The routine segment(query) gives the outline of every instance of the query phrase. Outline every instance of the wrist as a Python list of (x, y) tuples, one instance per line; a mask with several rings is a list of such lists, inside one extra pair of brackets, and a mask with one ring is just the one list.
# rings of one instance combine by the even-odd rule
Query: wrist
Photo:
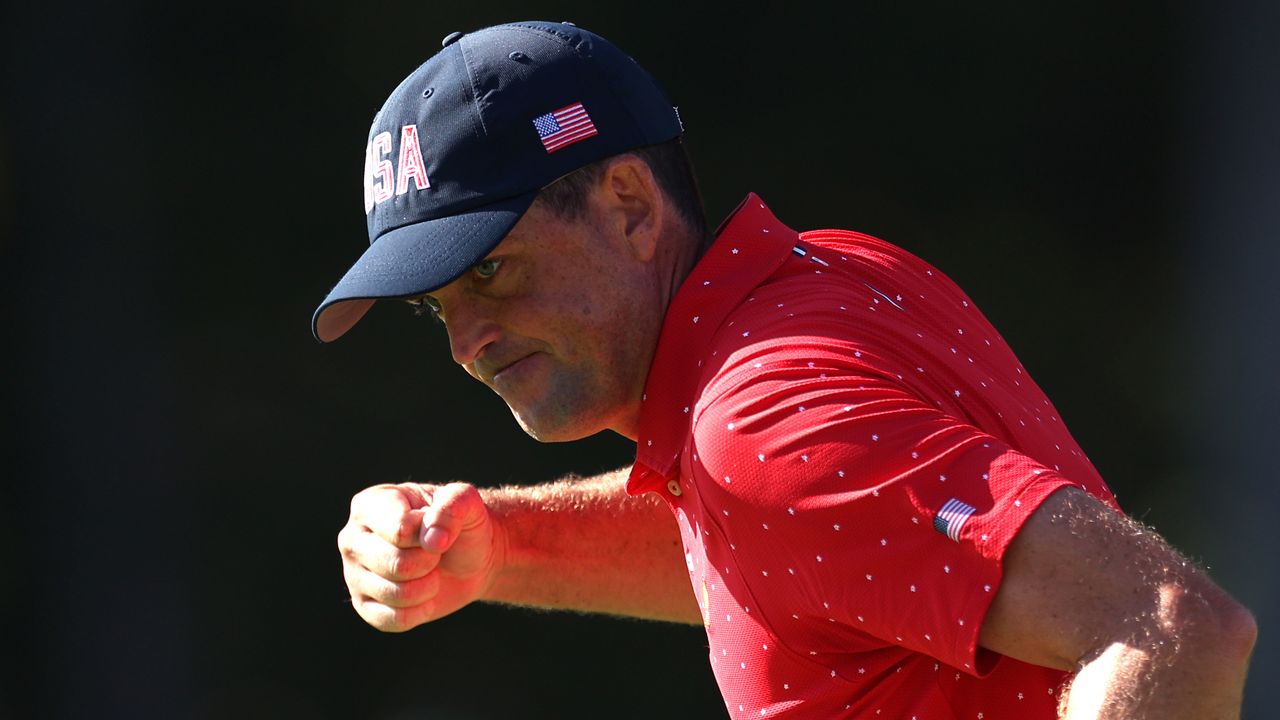
[(478, 599), (484, 602), (512, 602), (515, 596), (511, 588), (513, 576), (518, 573), (517, 551), (514, 546), (508, 513), (511, 509), (509, 493), (500, 488), (481, 488), (480, 493), (488, 510), (492, 531), (492, 552), (489, 570)]

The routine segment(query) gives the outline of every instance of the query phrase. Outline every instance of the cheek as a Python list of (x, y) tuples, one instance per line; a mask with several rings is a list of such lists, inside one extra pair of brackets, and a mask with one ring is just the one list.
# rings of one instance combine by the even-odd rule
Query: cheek
[(541, 280), (520, 304), (521, 312), (537, 313), (537, 327), (529, 326), (527, 332), (552, 346), (555, 353), (567, 362), (618, 363), (638, 353), (635, 343), (655, 339), (652, 314), (657, 298), (636, 268), (623, 263), (608, 264), (606, 256), (596, 253), (563, 258), (557, 270), (540, 276)]
[[(610, 325), (624, 319), (616, 316), (616, 296), (610, 289), (591, 282), (593, 273), (588, 269), (586, 273), (576, 273), (571, 277), (552, 277), (540, 294), (547, 302), (533, 304), (542, 306), (543, 324), (547, 333), (546, 339), (550, 342), (576, 347), (579, 353), (594, 342), (593, 338), (606, 334)], [(571, 347), (564, 347), (564, 351), (570, 351)]]
[(615, 287), (593, 303), (579, 304), (576, 309), (578, 324), (578, 340), (584, 344), (580, 351), (590, 356), (595, 363), (624, 378), (629, 378), (633, 373), (647, 371), (647, 363), (642, 369), (639, 365), (647, 362), (655, 346), (662, 316), (655, 313), (656, 301), (638, 288)]

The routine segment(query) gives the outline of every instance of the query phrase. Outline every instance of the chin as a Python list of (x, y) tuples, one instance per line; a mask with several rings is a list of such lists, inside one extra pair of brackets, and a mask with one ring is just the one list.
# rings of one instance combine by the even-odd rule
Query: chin
[(574, 422), (554, 422), (544, 418), (540, 418), (511, 408), (513, 416), (518, 424), (525, 433), (539, 442), (546, 443), (568, 442), (582, 439), (597, 433), (606, 428), (580, 421)]

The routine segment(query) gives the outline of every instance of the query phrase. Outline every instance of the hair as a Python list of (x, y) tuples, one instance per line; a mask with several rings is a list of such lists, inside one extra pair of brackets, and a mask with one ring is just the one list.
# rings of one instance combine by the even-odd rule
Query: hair
[[(687, 151), (678, 136), (671, 140), (621, 153), (634, 155), (643, 160), (651, 170), (660, 189), (674, 204), (676, 211), (700, 245), (705, 245), (711, 235), (695, 173)], [(600, 179), (606, 166), (613, 157), (607, 157), (584, 166), (559, 179), (541, 190), (538, 200), (557, 217), (564, 219), (580, 219), (586, 212), (586, 197)]]

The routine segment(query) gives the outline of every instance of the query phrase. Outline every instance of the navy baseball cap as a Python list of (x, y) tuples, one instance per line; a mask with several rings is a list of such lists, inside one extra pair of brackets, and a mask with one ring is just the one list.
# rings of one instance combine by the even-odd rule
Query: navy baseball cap
[(677, 138), (683, 130), (677, 113), (656, 81), (635, 60), (601, 37), (568, 23), (532, 21), (500, 25), (445, 37), (442, 50), (416, 69), (394, 90), (372, 123), (365, 155), (364, 196), (370, 246), (320, 304), (312, 319), (312, 332), (321, 343), (337, 339), (358, 322), (377, 299), (407, 297), (435, 290), (453, 281), (485, 257), (523, 216), (541, 189), (586, 164), (633, 149)]

